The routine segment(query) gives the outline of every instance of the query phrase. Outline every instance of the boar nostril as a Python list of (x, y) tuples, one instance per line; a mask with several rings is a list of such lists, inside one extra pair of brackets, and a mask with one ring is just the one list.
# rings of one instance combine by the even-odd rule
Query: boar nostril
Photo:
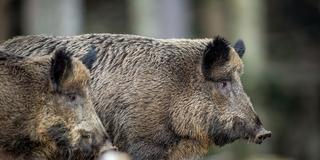
[(272, 134), (271, 131), (268, 131), (263, 128), (257, 133), (255, 140), (255, 142), (260, 144), (261, 143), (267, 138), (271, 137)]
[(81, 136), (83, 137), (81, 138), (90, 139), (91, 137), (91, 135), (89, 134), (85, 134)]

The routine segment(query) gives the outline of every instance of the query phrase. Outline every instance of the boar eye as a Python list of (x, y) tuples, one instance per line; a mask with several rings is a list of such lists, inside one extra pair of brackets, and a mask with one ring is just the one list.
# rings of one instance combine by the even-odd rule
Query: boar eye
[(76, 100), (77, 96), (75, 93), (71, 93), (67, 94), (67, 96), (68, 100), (72, 102)]
[(228, 82), (224, 81), (219, 83), (221, 83), (221, 88), (225, 88), (227, 85), (227, 83)]
[(231, 86), (230, 81), (224, 80), (217, 82), (217, 85), (220, 90), (225, 90), (229, 88), (230, 88), (230, 84)]

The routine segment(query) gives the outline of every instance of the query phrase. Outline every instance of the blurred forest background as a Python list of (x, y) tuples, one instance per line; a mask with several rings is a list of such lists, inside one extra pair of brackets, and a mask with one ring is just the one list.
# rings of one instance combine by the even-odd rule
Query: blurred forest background
[(244, 57), (245, 61), (246, 71), (242, 79), (245, 87), (255, 106), (256, 110), (267, 128), (273, 132), (273, 136), (261, 145), (249, 144), (244, 141), (239, 141), (221, 148), (212, 147), (206, 159), (226, 160), (320, 160), (320, 153), (320, 62), (320, 0), (314, 0), (183, 0), (0, 0), (0, 41), (20, 35), (38, 34), (61, 35), (74, 35), (86, 33), (116, 33), (135, 34), (159, 38), (208, 38), (221, 35), (234, 42), (239, 38), (243, 39), (247, 46), (247, 52)]

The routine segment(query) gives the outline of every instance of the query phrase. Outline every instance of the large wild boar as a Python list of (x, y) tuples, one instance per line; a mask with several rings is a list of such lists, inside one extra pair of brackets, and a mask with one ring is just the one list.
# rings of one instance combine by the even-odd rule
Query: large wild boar
[(65, 159), (72, 156), (73, 151), (85, 154), (90, 154), (94, 151), (99, 149), (99, 145), (103, 144), (107, 137), (106, 132), (94, 109), (89, 91), (89, 85), (90, 75), (89, 71), (86, 67), (91, 66), (94, 61), (96, 53), (92, 51), (85, 55), (82, 61), (73, 58), (61, 48), (52, 56), (30, 57), (26, 57), (10, 54), (6, 51), (0, 50), (0, 134), (0, 158), (5, 159), (11, 158), (12, 159)]
[(243, 63), (241, 58), (245, 50), (244, 43), (239, 41), (233, 46), (220, 36), (213, 39), (175, 39), (163, 40), (130, 35), (106, 34), (88, 34), (78, 36), (64, 37), (42, 36), (44, 35), (19, 37), (4, 42), (1, 46), (20, 55), (39, 55), (61, 46), (65, 46), (78, 56), (83, 57), (82, 52), (93, 45), (98, 49), (97, 61), (93, 66), (91, 86), (93, 90), (95, 108), (98, 114), (111, 137), (113, 143), (122, 151), (128, 152), (135, 159), (197, 159), (206, 154), (211, 144), (222, 146), (241, 138), (260, 144), (264, 139), (271, 136), (271, 132), (264, 129), (260, 120), (254, 110), (248, 96), (244, 91), (239, 77), (243, 71)]

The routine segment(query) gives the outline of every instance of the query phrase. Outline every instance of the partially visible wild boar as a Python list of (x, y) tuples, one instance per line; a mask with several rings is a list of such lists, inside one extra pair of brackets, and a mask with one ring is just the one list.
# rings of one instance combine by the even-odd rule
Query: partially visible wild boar
[(84, 56), (81, 61), (73, 58), (62, 49), (56, 51), (53, 56), (32, 57), (26, 57), (10, 54), (3, 50), (0, 50), (0, 148), (0, 158), (27, 159), (66, 159), (72, 156), (72, 151), (79, 151), (85, 154), (92, 154), (105, 141), (107, 136), (104, 128), (93, 107), (89, 91), (89, 86), (90, 74), (86, 66), (90, 68), (96, 57), (96, 53), (92, 51)]
[(211, 144), (222, 146), (241, 138), (260, 144), (264, 139), (271, 136), (271, 132), (264, 129), (260, 120), (254, 110), (249, 98), (243, 89), (240, 79), (243, 69), (243, 63), (241, 59), (245, 50), (244, 42), (239, 41), (233, 46), (223, 38), (219, 37), (213, 39), (197, 39), (193, 40), (183, 39), (162, 40), (130, 35), (104, 34), (90, 34), (70, 37), (34, 36), (18, 37), (7, 41), (2, 44), (6, 49), (21, 55), (38, 55), (46, 52), (53, 48), (65, 46), (78, 56), (82, 57), (81, 51), (88, 49), (92, 45), (98, 49), (97, 62), (93, 67), (91, 86), (93, 90), (95, 108), (103, 123), (111, 137), (113, 143), (122, 151), (128, 152), (134, 159), (144, 160), (153, 159), (197, 159), (206, 154)]

